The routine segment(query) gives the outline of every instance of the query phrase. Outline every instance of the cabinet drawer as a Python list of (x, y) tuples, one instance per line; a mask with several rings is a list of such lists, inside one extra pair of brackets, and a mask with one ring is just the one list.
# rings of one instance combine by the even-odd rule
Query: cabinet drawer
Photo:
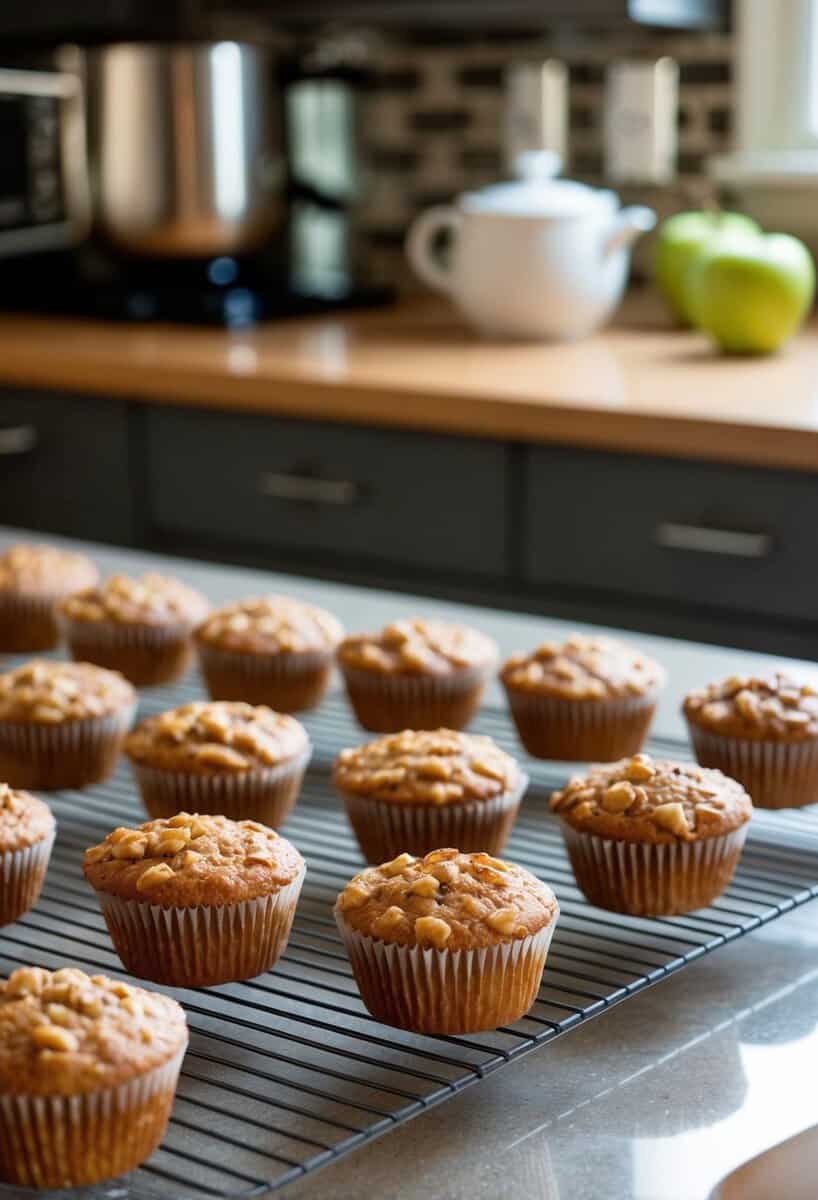
[(506, 453), (504, 447), (481, 441), (303, 422), (155, 408), (146, 412), (149, 492), (153, 523), (159, 530), (270, 548), (308, 559), (357, 559), (424, 568), (494, 574), (505, 572)]
[(125, 544), (133, 541), (133, 511), (128, 464), (127, 410), (124, 405), (112, 400), (12, 390), (0, 392), (0, 523)]
[(818, 476), (650, 458), (533, 448), (527, 453), (525, 570), (530, 581), (591, 587), (619, 593), (759, 614), (818, 620), (818, 570), (815, 565), (818, 522)]

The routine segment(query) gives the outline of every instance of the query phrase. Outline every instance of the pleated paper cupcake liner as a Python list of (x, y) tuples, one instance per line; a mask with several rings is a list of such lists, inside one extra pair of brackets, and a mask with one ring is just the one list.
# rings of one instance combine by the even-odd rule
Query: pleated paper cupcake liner
[(445, 676), (419, 676), (381, 673), (348, 667), (341, 664), (348, 698), (359, 723), (367, 730), (380, 733), (397, 732), (405, 729), (432, 730), (440, 728), (463, 729), (469, 724), (479, 708), (492, 665), (464, 669)]
[(74, 659), (93, 663), (106, 668), (119, 671), (136, 686), (153, 686), (176, 681), (186, 673), (192, 661), (193, 649), (191, 630), (188, 624), (164, 625), (124, 624), (113, 621), (78, 621), (63, 616), (62, 623), (67, 643)]
[(70, 1096), (0, 1095), (0, 1177), (10, 1184), (40, 1189), (54, 1189), (85, 1186), (112, 1178), (134, 1169), (152, 1154), (163, 1138), (171, 1110), (186, 1045), (172, 1059), (134, 1079), (111, 1088)]
[(136, 705), (129, 705), (119, 711), (92, 718), (68, 720), (62, 723), (48, 724), (33, 722), (0, 721), (0, 779), (14, 788), (34, 790), (52, 790), (83, 787), (107, 778), (114, 770), (118, 756), (135, 714)]
[(689, 736), (699, 765), (717, 768), (743, 785), (755, 807), (773, 809), (804, 806), (818, 802), (818, 739), (795, 742), (758, 741), (715, 734), (688, 723)]
[(382, 941), (354, 930), (347, 925), (341, 913), (335, 915), (364, 1005), (373, 1017), (389, 1025), (425, 1034), (466, 1034), (495, 1029), (520, 1019), (536, 1000), (557, 916), (545, 928), (516, 941), (472, 950), (440, 950), (429, 947), (408, 947)]
[(615, 761), (639, 752), (647, 735), (656, 707), (656, 695), (595, 700), (577, 700), (541, 695), (506, 687), (510, 709), (521, 741), (528, 753), (537, 758), (560, 761)]
[(56, 825), (47, 835), (33, 845), (0, 854), (0, 927), (13, 922), (35, 905), (41, 892), (56, 834)]
[(98, 892), (100, 906), (116, 951), (127, 970), (137, 977), (174, 987), (206, 987), (228, 982), (253, 978), (271, 969), (286, 948), (305, 874), (303, 869), (295, 879), (275, 893), (233, 904), (187, 908), (164, 907)]
[(389, 861), (405, 851), (419, 857), (442, 847), (455, 847), (464, 852), (484, 852), (499, 856), (507, 840), (517, 816), (522, 798), (528, 785), (528, 778), (524, 776), (517, 788), (492, 799), (443, 805), (382, 802), (376, 798), (339, 791), (351, 825), (364, 856), (369, 863), (378, 864)]
[(54, 649), (59, 643), (60, 631), (57, 615), (58, 596), (29, 595), (2, 591), (0, 595), (0, 653), (34, 653)]
[(201, 669), (211, 700), (234, 700), (267, 705), (277, 711), (291, 713), (313, 708), (319, 704), (330, 682), (333, 666), (333, 652), (328, 650), (270, 654), (233, 652), (213, 647), (199, 641), (197, 647)]
[(686, 913), (709, 905), (724, 892), (732, 880), (748, 832), (749, 822), (726, 834), (697, 841), (668, 844), (622, 842), (576, 831), (563, 820), (562, 830), (577, 885), (590, 903), (599, 907), (636, 916), (660, 916)]
[(255, 820), (276, 829), (283, 825), (296, 803), (312, 752), (311, 748), (295, 759), (272, 767), (261, 767), (237, 774), (201, 774), (163, 769), (132, 762), (132, 766), (146, 810), (152, 818), (172, 817), (180, 812), (220, 815), (236, 820)]

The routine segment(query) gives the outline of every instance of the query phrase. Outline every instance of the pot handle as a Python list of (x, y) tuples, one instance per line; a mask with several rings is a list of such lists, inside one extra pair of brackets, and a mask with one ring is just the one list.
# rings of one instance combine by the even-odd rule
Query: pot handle
[(648, 232), (656, 225), (657, 217), (653, 210), (644, 206), (630, 206), (621, 210), (617, 215), (613, 228), (605, 238), (603, 245), (603, 255), (607, 255), (618, 249), (628, 247), (640, 234)]
[(456, 209), (450, 206), (435, 206), (420, 214), (409, 229), (406, 242), (406, 254), (413, 268), (421, 279), (435, 290), (449, 293), (452, 289), (451, 267), (443, 265), (434, 252), (434, 242), (438, 235), (444, 232), (449, 232), (455, 236), (460, 225), (460, 215)]

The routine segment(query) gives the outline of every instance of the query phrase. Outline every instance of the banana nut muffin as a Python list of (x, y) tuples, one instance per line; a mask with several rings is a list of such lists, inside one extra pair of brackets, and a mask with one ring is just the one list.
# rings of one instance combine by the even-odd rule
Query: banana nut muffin
[(286, 596), (268, 595), (248, 598), (215, 610), (195, 633), (202, 671), (212, 699), (239, 700), (268, 705), (282, 712), (294, 712), (316, 706), (324, 694), (331, 678), (335, 648), (343, 636), (343, 628), (333, 615), (318, 607)]
[(204, 986), (256, 976), (272, 968), (286, 945), (305, 872), (303, 858), (291, 843), (257, 821), (233, 821), (224, 817), (181, 812), (168, 819), (154, 820), (134, 828), (116, 828), (99, 844), (86, 851), (83, 868), (86, 878), (96, 892), (114, 945), (126, 968), (135, 975), (174, 986)]
[(382, 737), (361, 746), (343, 750), (334, 761), (333, 779), (366, 860), (374, 864), (405, 851), (421, 855), (453, 841), (466, 851), (484, 850), (496, 854), (502, 849), (511, 830), (528, 780), (516, 763), (489, 738), (447, 729), (432, 731), (404, 731)]
[(561, 643), (546, 640), (531, 653), (514, 655), (503, 665), (501, 677), (522, 744), (535, 757), (567, 761), (612, 760), (639, 751), (654, 714), (657, 695), (664, 680), (664, 670), (647, 656), (615, 638), (575, 633)]
[(146, 809), (153, 816), (170, 816), (184, 808), (238, 818), (255, 818), (276, 827), (283, 823), (296, 801), (310, 754), (310, 743), (305, 729), (294, 717), (260, 706), (234, 701), (195, 701), (144, 720), (127, 739), (125, 751), (132, 764)]
[(497, 660), (497, 646), (490, 638), (471, 628), (442, 621), (414, 618), (394, 621), (378, 633), (349, 636), (339, 646), (338, 659), (353, 710), (363, 727), (375, 732), (395, 732), (404, 729), (465, 728), (479, 707), (486, 682)]
[(152, 1153), (164, 1135), (187, 1042), (186, 1020), (180, 1005), (173, 999), (97, 975), (91, 977), (75, 967), (51, 971), (33, 966), (17, 969), (0, 988), (0, 1176), (12, 1184), (43, 1189), (84, 1186), (117, 1176), (136, 1167)]
[(51, 649), (57, 645), (59, 638), (57, 607), (61, 598), (79, 589), (94, 586), (99, 576), (94, 564), (84, 555), (43, 544), (20, 543), (12, 546), (0, 555), (0, 652), (27, 653)]
[(763, 677), (735, 676), (689, 693), (684, 700), (683, 709), (695, 755), (701, 764), (718, 768), (741, 782), (750, 794), (756, 806), (769, 808), (798, 807), (818, 801), (818, 690), (808, 683), (795, 680), (780, 671)]
[(10, 924), (34, 905), (39, 897), (46, 872), (55, 836), (56, 823), (48, 805), (38, 798), (0, 782), (0, 925)]
[(636, 915), (661, 915), (684, 912), (707, 906), (726, 889), (738, 864), (753, 806), (742, 785), (717, 770), (650, 758), (641, 754), (617, 763), (593, 767), (586, 775), (573, 777), (564, 789), (553, 794), (549, 805), (560, 817), (566, 845), (578, 885), (591, 904)]
[(119, 574), (111, 577), (98, 587), (86, 588), (62, 601), (59, 611), (73, 658), (120, 670), (134, 685), (145, 686), (175, 681), (185, 673), (193, 656), (192, 631), (206, 615), (209, 605), (203, 595), (177, 580), (153, 572), (138, 579)]
[(424, 1033), (469, 1033), (515, 1022), (535, 1001), (559, 908), (552, 889), (522, 868), (484, 853), (467, 854), (454, 849), (438, 849), (419, 860), (406, 852), (382, 866), (368, 868), (354, 877), (337, 898), (335, 914), (364, 1003), (372, 1015), (386, 1023)]
[(118, 673), (87, 663), (34, 660), (0, 677), (0, 778), (13, 786), (43, 790), (86, 786), (110, 775), (135, 711), (136, 696), (133, 687)]

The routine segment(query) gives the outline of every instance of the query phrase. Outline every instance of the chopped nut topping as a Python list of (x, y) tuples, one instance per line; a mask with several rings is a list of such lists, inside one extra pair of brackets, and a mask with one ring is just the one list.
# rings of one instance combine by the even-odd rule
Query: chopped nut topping
[(405, 852), (389, 863), (383, 865), (381, 869), (384, 875), (391, 877), (398, 874), (402, 874), (408, 866), (412, 865), (417, 860), (411, 855)]
[(0, 720), (21, 721), (49, 724), (95, 717), (118, 711), (135, 702), (135, 691), (119, 673), (86, 663), (33, 660), (6, 674), (0, 674)]
[(67, 1053), (77, 1052), (80, 1044), (73, 1033), (56, 1025), (38, 1025), (32, 1032), (32, 1038), (38, 1048)]
[(77, 591), (62, 602), (61, 610), (70, 620), (91, 623), (110, 621), (126, 624), (175, 624), (191, 629), (204, 618), (208, 610), (207, 600), (200, 593), (176, 580), (154, 573), (148, 573), (139, 580), (123, 575), (113, 575), (100, 586)]
[(414, 618), (393, 622), (377, 634), (364, 634), (348, 637), (339, 645), (338, 656), (342, 667), (379, 672), (385, 674), (446, 674), (463, 669), (488, 668), (496, 661), (497, 649), (495, 643), (484, 635), (467, 627), (441, 622)]
[[(494, 911), (485, 917), (487, 924), (496, 931), (506, 936), (510, 936), (518, 932), (518, 914), (514, 908), (502, 908)], [(519, 936), (524, 936), (528, 931), (520, 927)]]
[(416, 895), (426, 897), (433, 897), (438, 891), (440, 887), (440, 881), (432, 875), (428, 874), (420, 877), (412, 882), (409, 889), (410, 893)]
[(262, 766), (275, 766), (305, 754), (309, 745), (306, 731), (294, 717), (277, 713), (265, 706), (254, 706), (240, 702), (215, 701), (211, 702), (192, 702), (143, 721), (127, 740), (125, 749), (130, 758), (138, 763), (170, 769), (224, 772), (241, 772)]
[(26, 792), (14, 790), (4, 783), (0, 783), (0, 856), (4, 853), (23, 849), (42, 841), (54, 828), (55, 823), (49, 807), (41, 800)]
[(0, 557), (0, 590), (29, 595), (60, 596), (94, 585), (98, 577), (97, 569), (91, 561), (85, 556), (44, 544), (29, 544), (21, 543), (9, 547)]
[(439, 950), (443, 948), (451, 935), (451, 928), (444, 920), (431, 916), (422, 916), (415, 921), (415, 934), (419, 944), (429, 943)]
[(659, 665), (623, 643), (608, 637), (573, 634), (560, 647), (550, 642), (544, 643), (529, 655), (517, 654), (507, 661), (501, 673), (502, 682), (509, 688), (574, 699), (595, 700), (627, 696), (642, 696), (654, 692), (664, 681), (664, 671)]
[(684, 715), (692, 725), (720, 734), (742, 738), (782, 740), (818, 737), (818, 694), (812, 685), (795, 681), (779, 672), (763, 678), (732, 676), (723, 682), (690, 692), (684, 700)]
[(197, 631), (197, 640), (206, 645), (237, 652), (294, 653), (334, 649), (343, 637), (343, 628), (332, 615), (318, 607), (285, 596), (270, 595), (250, 598), (228, 605), (213, 612)]
[(139, 878), (136, 884), (137, 890), (141, 892), (150, 890), (174, 878), (174, 872), (172, 867), (166, 863), (157, 863), (148, 868)]

